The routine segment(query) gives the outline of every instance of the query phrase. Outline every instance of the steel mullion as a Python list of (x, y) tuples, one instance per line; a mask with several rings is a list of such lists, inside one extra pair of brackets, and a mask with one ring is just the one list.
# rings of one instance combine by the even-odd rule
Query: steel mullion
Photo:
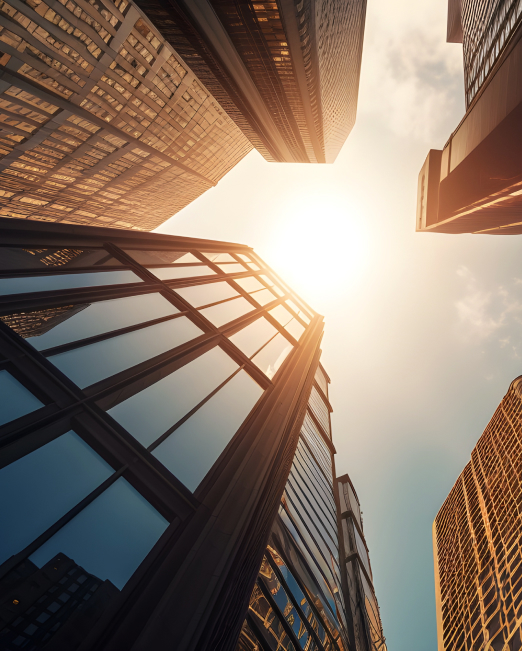
[(262, 647), (262, 651), (273, 651), (266, 640), (255, 618), (251, 615), (249, 606), (249, 612), (248, 610), (245, 618), (249, 626), (256, 637), (256, 639)]
[(293, 644), (296, 651), (302, 648), (300, 642), (283, 614), (277, 605), (270, 592), (262, 580), (258, 579), (255, 584), (257, 584), (274, 613), (278, 615), (278, 619), (289, 639)]

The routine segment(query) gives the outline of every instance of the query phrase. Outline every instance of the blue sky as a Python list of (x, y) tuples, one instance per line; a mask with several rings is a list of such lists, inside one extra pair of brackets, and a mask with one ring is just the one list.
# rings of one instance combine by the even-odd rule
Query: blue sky
[(338, 474), (349, 472), (358, 491), (389, 651), (437, 651), (431, 529), (434, 518), (511, 381), (522, 372), (522, 266), (518, 236), (481, 236), (414, 233), (417, 176), (429, 148), (441, 148), (464, 114), (462, 46), (445, 43), (446, 3), (442, 0), (369, 0), (357, 124), (333, 166), (269, 164), (254, 150), (216, 186), (160, 228), (161, 232), (241, 242), (254, 247), (326, 320), (323, 361), (332, 379), (331, 394)]

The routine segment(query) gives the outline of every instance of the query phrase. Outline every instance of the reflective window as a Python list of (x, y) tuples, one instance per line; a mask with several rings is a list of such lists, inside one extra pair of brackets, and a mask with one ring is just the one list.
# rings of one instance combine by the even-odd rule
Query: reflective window
[(238, 263), (230, 263), (226, 264), (220, 264), (216, 265), (225, 273), (228, 274), (245, 272), (246, 270), (244, 266), (242, 264)]
[(255, 309), (245, 298), (240, 297), (233, 300), (218, 304), (201, 310), (201, 313), (212, 323), (217, 327), (218, 327), (239, 317)]
[(251, 262), (251, 258), (248, 256), (244, 254), (238, 253), (240, 254), (237, 254), (240, 259), (247, 262)]
[(307, 413), (305, 417), (301, 431), (301, 435), (306, 440), (313, 452), (322, 470), (329, 482), (331, 482), (332, 474), (332, 464), (330, 452), (323, 438), (309, 414)]
[(313, 385), (309, 399), (309, 405), (314, 415), (325, 432), (331, 438), (329, 418), (329, 409), (321, 397), (317, 390)]
[(265, 289), (265, 287), (256, 277), (252, 276), (247, 277), (234, 279), (234, 282), (241, 286), (245, 291), (249, 293)]
[(118, 329), (135, 325), (146, 320), (151, 320), (175, 314), (179, 312), (170, 302), (158, 293), (152, 293), (127, 297), (78, 306), (70, 306), (63, 308), (55, 315), (53, 307), (47, 311), (46, 322), (46, 328), (39, 328), (32, 334), (25, 334), (32, 345), (39, 350), (50, 348)]
[(223, 382), (239, 367), (221, 348), (216, 347), (161, 380), (110, 409), (108, 413), (124, 427), (146, 448), (169, 429)]
[(174, 348), (202, 334), (201, 330), (185, 317), (180, 317), (172, 320), (130, 332), (49, 357), (50, 361), (79, 386), (83, 388), (126, 369)]
[(97, 249), (59, 248), (29, 249), (13, 247), (1, 247), (0, 252), (0, 270), (46, 269), (58, 267), (74, 268), (96, 266), (120, 266), (120, 262), (103, 249)]
[(279, 305), (269, 311), (269, 314), (279, 322), (282, 326), (286, 326), (293, 318), (286, 308), (281, 305)]
[(253, 298), (262, 306), (263, 306), (275, 300), (276, 300), (276, 296), (268, 289), (263, 289), (265, 290), (258, 291), (251, 294), (252, 298)]
[(149, 268), (149, 271), (161, 280), (167, 280), (185, 278), (202, 276), (211, 275), (216, 273), (208, 267), (203, 265), (195, 265), (193, 266), (176, 266), (157, 268)]
[(317, 369), (315, 376), (315, 379), (319, 385), (326, 397), (327, 395), (328, 398), (328, 382), (326, 377), (320, 366)]
[[(291, 470), (290, 477), (297, 490), (302, 492), (304, 498), (309, 502), (311, 507), (315, 512), (319, 521), (326, 527), (327, 532), (336, 548), (338, 545), (337, 521), (334, 515), (325, 502), (319, 487), (313, 477), (305, 474), (301, 466), (294, 457), (294, 462)], [(329, 545), (328, 539), (324, 538)]]
[(6, 370), (0, 370), (0, 425), (1, 425), (21, 417), (44, 406), (42, 402), (38, 399)]
[(138, 276), (131, 271), (127, 270), (113, 271), (67, 274), (31, 276), (27, 277), (7, 278), (0, 278), (0, 295), (9, 295), (23, 293), (46, 291), (54, 291), (84, 287), (95, 286), (104, 286), (116, 284), (122, 284), (143, 282)]
[(221, 281), (202, 285), (197, 285), (188, 287), (178, 288), (175, 291), (194, 307), (198, 307), (207, 305), (240, 295), (225, 281)]
[(354, 525), (353, 529), (355, 537), (356, 542), (357, 550), (365, 568), (369, 575), (372, 576), (369, 561), (368, 553), (365, 545), (356, 527)]
[(235, 258), (228, 253), (212, 252), (202, 252), (204, 256), (210, 260), (215, 263), (222, 262), (236, 262)]
[(109, 580), (121, 590), (125, 584), (168, 526), (168, 522), (123, 478), (119, 478), (99, 496), (29, 557), (40, 568), (58, 553), (65, 554), (88, 572), (103, 580)]
[(247, 263), (250, 268), (259, 272), (260, 268), (257, 264), (253, 263)]
[(303, 325), (298, 322), (294, 317), (284, 328), (298, 341), (303, 334), (305, 329)]
[(311, 320), (305, 312), (297, 306), (295, 302), (289, 299), (285, 301), (288, 306), (291, 307), (306, 324), (309, 324)]
[(332, 485), (328, 486), (324, 475), (306, 447), (300, 439), (294, 460), (297, 469), (302, 470), (301, 476), (313, 484), (318, 498), (322, 499), (328, 512), (336, 521), (336, 514), (337, 512), (333, 494), (333, 489)]
[(195, 490), (239, 428), (261, 395), (264, 390), (242, 369), (215, 395), (152, 452), (191, 492)]
[(267, 321), (264, 317), (261, 317), (238, 332), (230, 336), (230, 340), (246, 355), (250, 357), (256, 352), (273, 337), (278, 333), (277, 329)]
[(0, 563), (22, 550), (101, 484), (115, 471), (75, 433), (70, 431), (7, 466), (0, 470), (0, 494), (10, 498), (0, 500)]
[(273, 377), (293, 348), (292, 344), (282, 335), (279, 333), (276, 337), (269, 342), (258, 354), (254, 356), (252, 360), (269, 378)]
[(167, 251), (155, 250), (154, 251), (148, 250), (132, 250), (126, 249), (126, 251), (134, 260), (143, 265), (181, 263), (197, 263), (201, 264), (201, 261), (192, 254), (184, 252), (165, 250)]

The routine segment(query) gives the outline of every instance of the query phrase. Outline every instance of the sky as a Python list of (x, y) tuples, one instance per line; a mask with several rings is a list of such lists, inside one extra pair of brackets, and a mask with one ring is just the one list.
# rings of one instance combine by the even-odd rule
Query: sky
[(322, 360), (331, 378), (330, 394), (338, 476), (349, 472), (361, 502), (374, 579), (389, 651), (437, 651), (431, 530), (434, 517), (468, 459), (475, 444), (514, 378), (522, 373), (522, 270), (518, 236), (451, 235), (414, 232), (418, 173), (430, 148), (441, 149), (464, 113), (462, 45), (445, 43), (447, 3), (443, 0), (368, 0), (368, 7), (357, 122), (334, 165), (269, 164), (254, 150), (218, 184), (159, 228), (159, 232), (244, 243), (253, 247), (325, 320)]

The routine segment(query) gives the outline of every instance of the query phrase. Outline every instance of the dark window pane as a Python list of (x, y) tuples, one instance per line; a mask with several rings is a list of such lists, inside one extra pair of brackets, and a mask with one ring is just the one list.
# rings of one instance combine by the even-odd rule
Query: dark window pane
[(161, 444), (153, 453), (189, 490), (194, 491), (237, 431), (263, 392), (262, 388), (243, 370), (236, 375), (225, 386)]
[(264, 317), (261, 317), (238, 332), (230, 336), (230, 340), (246, 355), (250, 357), (272, 338), (278, 332), (275, 327), (270, 324)]
[(139, 263), (143, 265), (181, 263), (199, 263), (202, 262), (190, 253), (175, 251), (145, 250), (147, 251), (126, 249), (126, 253)]
[(189, 287), (177, 288), (175, 291), (194, 307), (198, 307), (218, 302), (238, 295), (238, 292), (231, 287), (227, 282), (223, 281), (201, 285), (197, 285)]
[(50, 361), (82, 388), (126, 369), (178, 346), (202, 334), (201, 330), (185, 317), (180, 317), (172, 320), (113, 337), (108, 339), (49, 357)]
[(254, 356), (252, 360), (269, 378), (273, 377), (293, 348), (292, 344), (282, 335), (278, 334), (275, 338), (266, 345), (258, 354)]
[(73, 268), (95, 266), (120, 266), (120, 262), (114, 258), (104, 249), (90, 250), (71, 248), (28, 249), (12, 247), (1, 247), (0, 252), (0, 270), (46, 269), (57, 267)]
[(255, 309), (245, 298), (240, 297), (233, 300), (218, 304), (201, 310), (201, 313), (212, 323), (217, 327), (236, 319)]
[(0, 494), (10, 499), (0, 499), (0, 520), (2, 533), (0, 537), (0, 563), (23, 549), (103, 482), (113, 473), (113, 469), (80, 438), (74, 432), (70, 431), (0, 470)]
[(72, 559), (86, 571), (103, 580), (109, 579), (120, 590), (128, 580), (168, 526), (168, 522), (124, 478), (120, 478), (106, 490), (35, 552), (29, 559), (40, 567), (57, 554), (62, 553)]
[(203, 265), (196, 265), (194, 266), (177, 266), (158, 268), (151, 268), (148, 270), (161, 280), (166, 280), (211, 275), (216, 273), (208, 267)]
[[(65, 313), (60, 314), (60, 321), (44, 333), (26, 337), (35, 348), (42, 350), (114, 330), (135, 325), (141, 322), (176, 314), (180, 311), (173, 306), (170, 302), (158, 293), (154, 293), (127, 297), (80, 306), (80, 310), (75, 306), (70, 306), (70, 317)], [(53, 309), (49, 310), (52, 315)]]
[(185, 415), (235, 371), (239, 367), (221, 348), (216, 347), (178, 370), (109, 410), (108, 413), (127, 429), (140, 443), (147, 447)]
[(60, 290), (94, 286), (103, 286), (115, 284), (122, 284), (143, 282), (138, 276), (131, 271), (127, 270), (113, 271), (50, 275), (10, 278), (0, 278), (0, 295), (10, 295), (20, 293), (24, 293), (46, 291), (55, 291)]
[(0, 425), (4, 424), (38, 409), (42, 407), (43, 403), (39, 400), (7, 371), (3, 369), (0, 373)]

